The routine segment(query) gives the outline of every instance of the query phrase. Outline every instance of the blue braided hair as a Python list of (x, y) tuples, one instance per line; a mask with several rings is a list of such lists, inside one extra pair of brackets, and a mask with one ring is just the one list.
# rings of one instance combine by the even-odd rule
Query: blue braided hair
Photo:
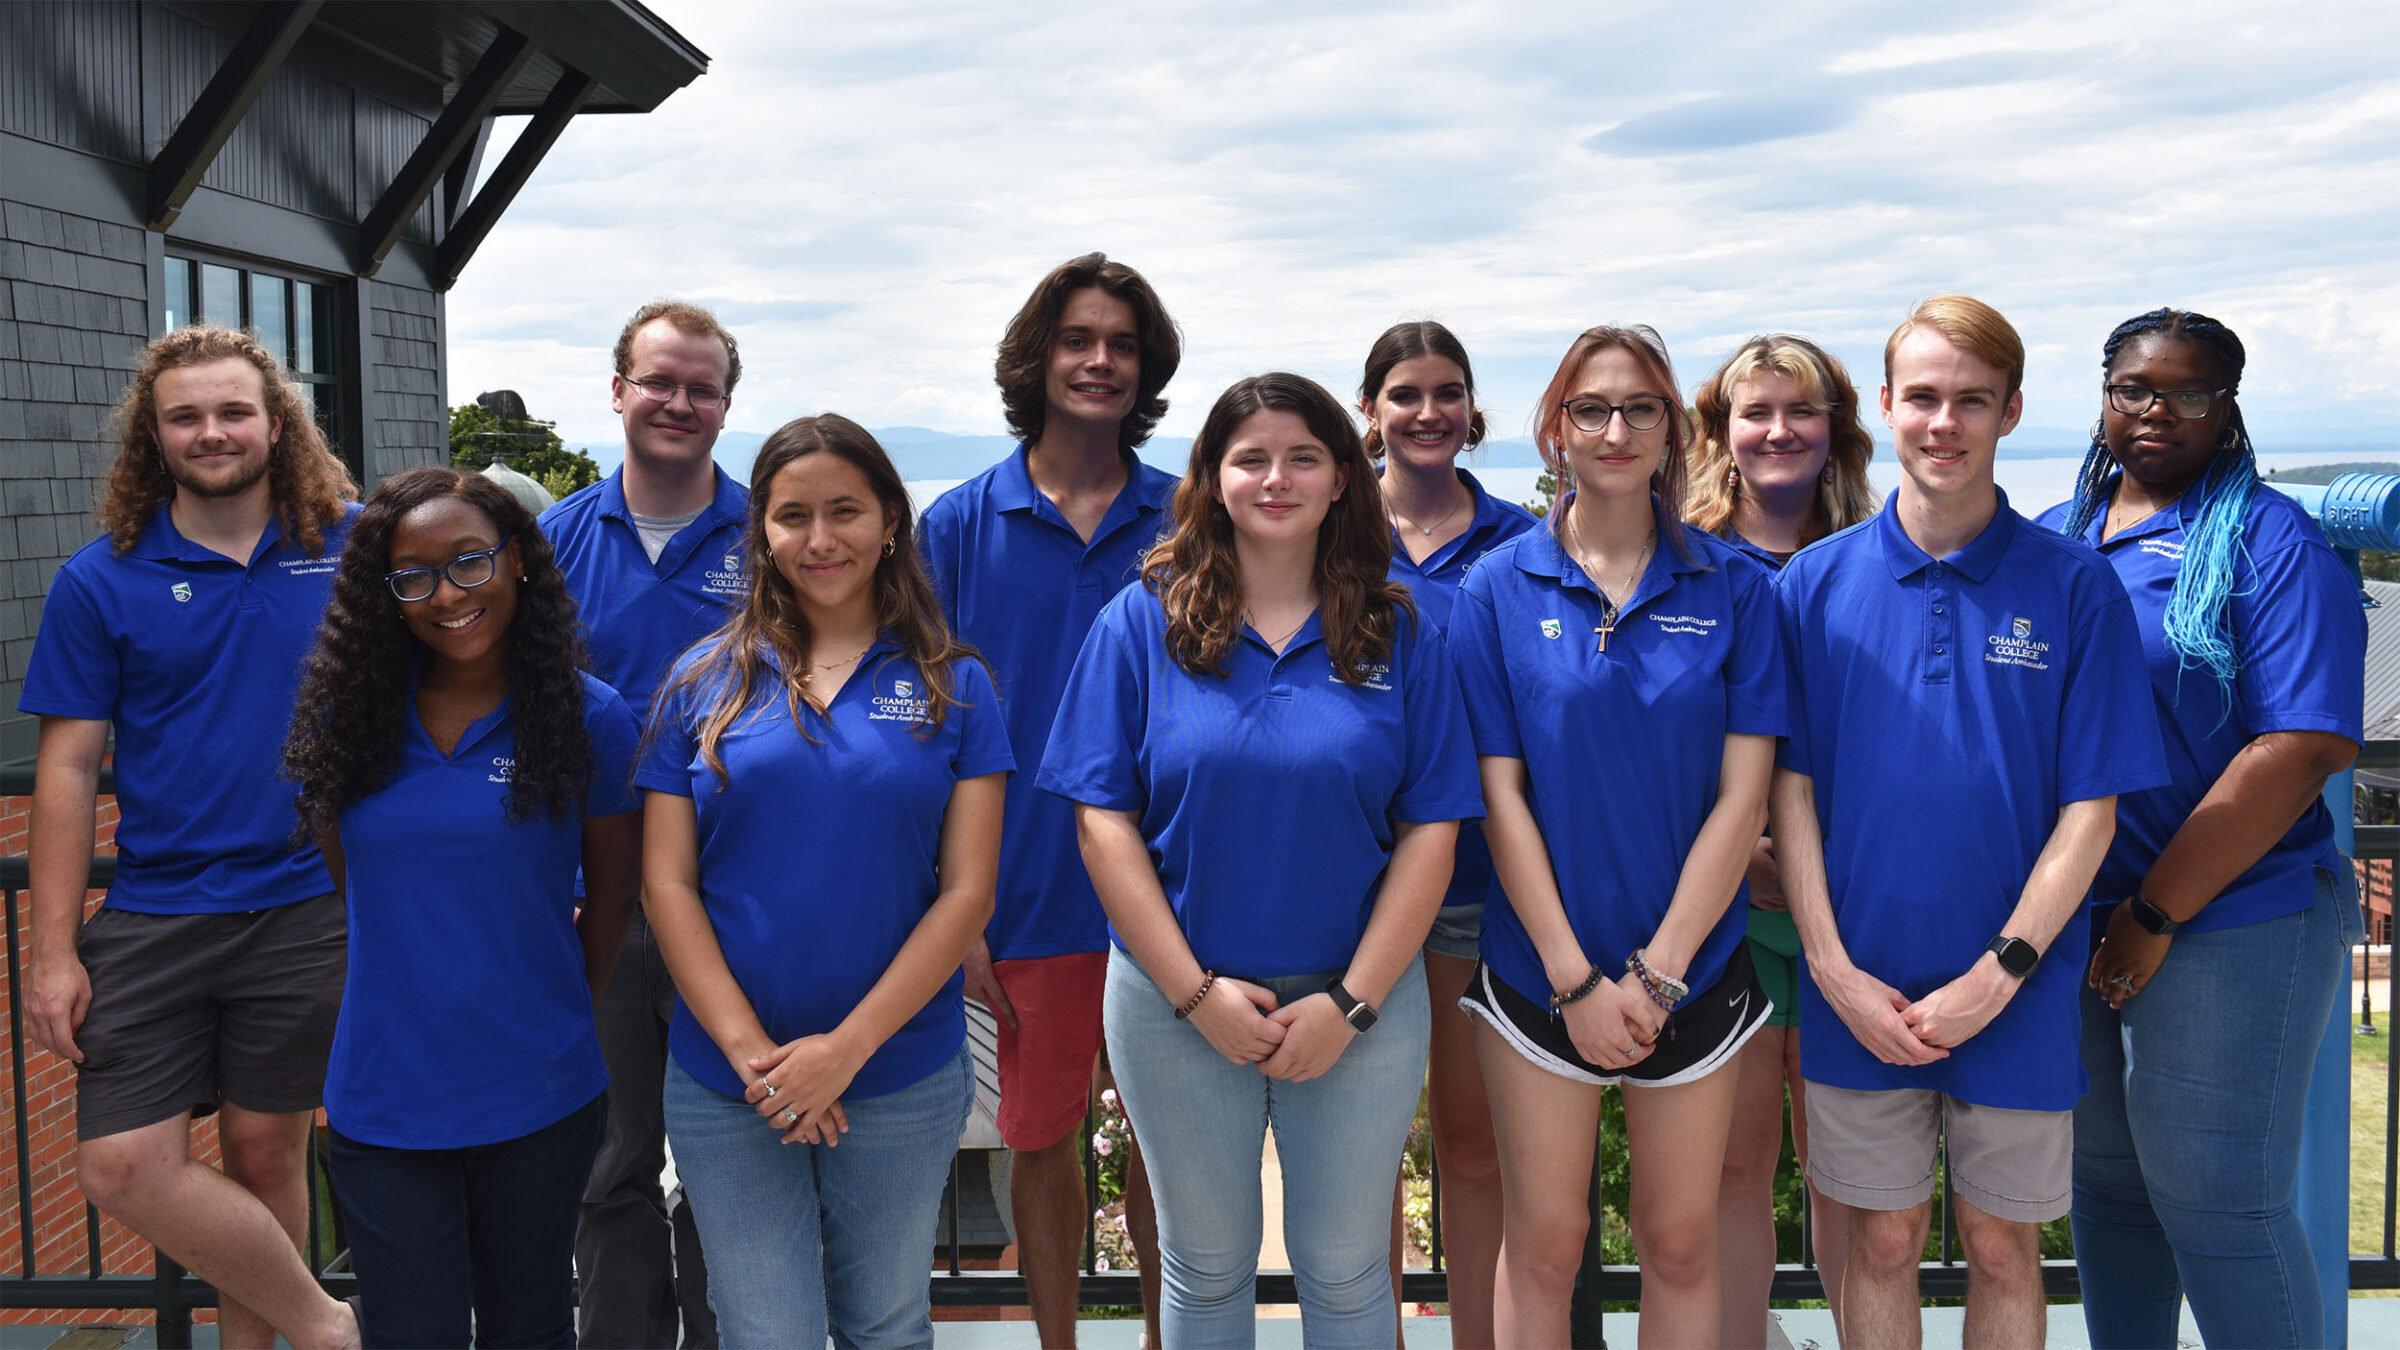
[[(2189, 535), (2165, 616), (2165, 633), (2183, 671), (2205, 668), (2212, 675), (2229, 714), (2238, 663), (2230, 638), (2229, 608), (2246, 554), (2242, 528), (2259, 482), (2253, 447), (2238, 402), (2231, 403), (2225, 434), (2198, 484), (2186, 490), (2200, 494), (2197, 520)], [(2123, 322), (2110, 333), (2103, 350), (2103, 371), (2111, 370), (2126, 342), (2148, 335), (2193, 340), (2214, 352), (2230, 400), (2247, 361), (2241, 340), (2218, 320), (2196, 313), (2162, 307)], [(2115, 463), (2106, 445), (2101, 422), (2096, 420), (2065, 532), (2079, 539), (2106, 504), (2106, 483)]]

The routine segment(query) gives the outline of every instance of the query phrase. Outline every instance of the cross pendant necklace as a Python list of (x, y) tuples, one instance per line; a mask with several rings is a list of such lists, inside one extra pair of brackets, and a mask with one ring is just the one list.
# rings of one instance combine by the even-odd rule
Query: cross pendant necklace
[(1615, 629), (1618, 617), (1621, 611), (1619, 607), (1608, 602), (1604, 596), (1602, 602), (1602, 624), (1593, 630), (1598, 637), (1598, 652), (1606, 653), (1608, 639)]
[[(1614, 632), (1624, 607), (1610, 600), (1600, 581), (1598, 572), (1586, 561), (1574, 515), (1570, 512), (1568, 519), (1568, 528), (1576, 561), (1599, 593), (1602, 609), (1602, 623), (1593, 630), (1598, 638), (1598, 652), (1605, 654), (1609, 636)], [(1654, 526), (1625, 578), (1624, 586), (1629, 602), (1636, 581), (1656, 542), (1657, 534)]]

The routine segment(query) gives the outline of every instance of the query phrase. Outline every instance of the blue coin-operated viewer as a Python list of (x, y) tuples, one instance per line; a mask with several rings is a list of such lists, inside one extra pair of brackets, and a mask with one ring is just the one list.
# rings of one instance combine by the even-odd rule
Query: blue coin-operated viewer
[[(2326, 1343), (2333, 1348), (2347, 1345), (2349, 1181), (2350, 995), (2351, 965), (2342, 963), (2342, 993), (2338, 996), (2314, 1067), (2302, 1141), (2296, 1202), (2315, 1254), (2326, 1310)], [(2400, 474), (2349, 473), (2324, 486), (2269, 484), (2299, 502), (2317, 521), (2356, 579), (2361, 551), (2400, 551)], [(2355, 856), (2353, 771), (2345, 770), (2328, 781), (2323, 794), (2335, 823), (2336, 840), (2345, 855)]]

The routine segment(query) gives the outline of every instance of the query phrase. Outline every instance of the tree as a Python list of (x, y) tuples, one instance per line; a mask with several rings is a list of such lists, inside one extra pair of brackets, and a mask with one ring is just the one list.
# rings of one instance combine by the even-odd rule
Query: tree
[(479, 471), (496, 459), (542, 484), (554, 497), (562, 497), (600, 480), (598, 464), (584, 453), (567, 448), (555, 432), (553, 423), (532, 419), (503, 418), (479, 403), (451, 408), (449, 438), (452, 466), (465, 471)]

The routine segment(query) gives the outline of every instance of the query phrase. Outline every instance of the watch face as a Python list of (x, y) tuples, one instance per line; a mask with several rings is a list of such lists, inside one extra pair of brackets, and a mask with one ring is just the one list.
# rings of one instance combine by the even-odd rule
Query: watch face
[(1996, 954), (2002, 967), (2011, 975), (2022, 978), (2030, 974), (2038, 962), (2039, 954), (2031, 945), (2020, 939), (2004, 938), (1995, 940), (1990, 949)]
[(1378, 1019), (1378, 1013), (1363, 1002), (1358, 1002), (1346, 1013), (1346, 1019), (1355, 1031), (1363, 1033), (1374, 1025)]

